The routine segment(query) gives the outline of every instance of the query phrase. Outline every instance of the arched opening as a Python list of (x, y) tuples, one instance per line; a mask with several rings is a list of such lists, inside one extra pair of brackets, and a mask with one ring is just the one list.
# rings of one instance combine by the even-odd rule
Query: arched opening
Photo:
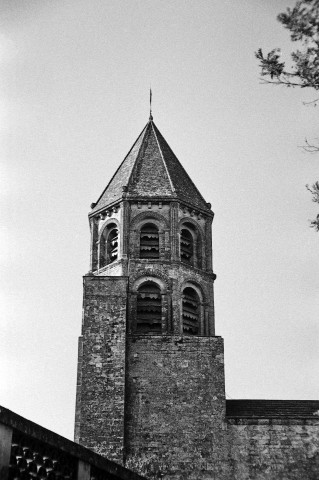
[(202, 238), (199, 230), (193, 222), (186, 221), (182, 223), (180, 227), (180, 258), (181, 262), (191, 265), (198, 268), (202, 268)]
[(162, 309), (161, 292), (159, 287), (156, 283), (148, 281), (141, 285), (138, 290), (137, 301), (136, 331), (139, 333), (147, 333), (151, 334), (156, 333), (161, 333), (162, 328), (161, 323)]
[(199, 331), (200, 307), (200, 301), (199, 297), (197, 293), (194, 289), (190, 287), (186, 287), (183, 291), (182, 300), (182, 310), (183, 332), (186, 335), (198, 335)]
[(151, 223), (147, 223), (141, 228), (140, 235), (140, 258), (155, 259), (159, 259), (159, 234), (157, 226)]
[(181, 229), (180, 238), (180, 257), (182, 262), (184, 263), (193, 264), (194, 262), (194, 240), (193, 235), (190, 230), (189, 228), (183, 228)]
[(116, 224), (113, 223), (106, 226), (103, 231), (100, 241), (100, 259), (99, 264), (100, 268), (101, 268), (117, 260), (118, 258), (118, 228)]

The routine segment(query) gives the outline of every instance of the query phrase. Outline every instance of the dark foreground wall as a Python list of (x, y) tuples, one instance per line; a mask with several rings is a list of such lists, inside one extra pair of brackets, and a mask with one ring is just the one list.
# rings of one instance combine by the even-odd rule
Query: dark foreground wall
[(115, 463), (98, 455), (91, 451), (4, 408), (0, 406), (0, 480), (43, 480), (47, 479), (54, 480), (144, 480), (142, 477)]

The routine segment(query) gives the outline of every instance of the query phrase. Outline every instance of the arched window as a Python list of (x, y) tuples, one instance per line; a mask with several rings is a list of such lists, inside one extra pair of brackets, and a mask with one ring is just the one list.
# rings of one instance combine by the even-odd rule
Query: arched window
[(183, 222), (180, 228), (180, 258), (181, 262), (191, 265), (198, 268), (202, 268), (202, 238), (198, 228), (191, 222), (185, 221), (187, 222)]
[(159, 234), (157, 226), (151, 223), (146, 223), (142, 228), (140, 234), (140, 258), (157, 259), (159, 258)]
[(187, 335), (198, 335), (199, 331), (200, 305), (199, 297), (197, 293), (194, 289), (190, 287), (186, 287), (183, 291), (182, 300), (182, 311), (183, 329), (183, 333)]
[(180, 253), (181, 261), (185, 263), (192, 264), (193, 264), (194, 254), (194, 241), (193, 236), (191, 232), (188, 228), (183, 228), (181, 229), (180, 238)]
[(160, 288), (153, 282), (147, 282), (139, 286), (137, 298), (137, 307), (136, 330), (139, 333), (161, 333), (161, 317), (162, 313), (161, 296)]
[(100, 260), (99, 264), (100, 268), (101, 268), (117, 260), (118, 258), (118, 228), (116, 224), (112, 223), (105, 227), (100, 240)]

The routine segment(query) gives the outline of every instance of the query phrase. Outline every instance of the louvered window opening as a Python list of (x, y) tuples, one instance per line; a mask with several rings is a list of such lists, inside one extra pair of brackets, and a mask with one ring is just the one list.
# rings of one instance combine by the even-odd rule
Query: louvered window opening
[(138, 292), (137, 303), (137, 322), (136, 329), (138, 333), (161, 333), (161, 318), (162, 314), (161, 295), (160, 289), (155, 284), (149, 283), (140, 287)]
[(180, 245), (180, 249), (181, 261), (185, 263), (192, 263), (193, 259), (193, 251), (194, 247), (193, 242), (193, 237), (189, 230), (183, 229), (181, 230)]
[(183, 312), (182, 316), (183, 318), (183, 332), (188, 335), (198, 335), (199, 331), (199, 312), (200, 308), (198, 296), (196, 292), (191, 288), (186, 288), (183, 292), (182, 302)]
[(55, 449), (34, 439), (14, 432), (12, 440), (10, 463), (8, 480), (76, 480), (77, 476), (77, 459), (69, 455), (58, 449)]
[(107, 244), (108, 254), (109, 263), (111, 263), (116, 260), (117, 260), (118, 256), (118, 230), (117, 228), (113, 228), (110, 232), (108, 236)]
[(100, 250), (100, 268), (101, 268), (117, 260), (118, 256), (118, 229), (113, 225), (108, 228), (108, 227), (104, 230), (103, 235), (101, 239)]
[(159, 235), (158, 228), (154, 225), (150, 224), (146, 224), (141, 230), (140, 237), (140, 258), (145, 258), (154, 259), (159, 258)]

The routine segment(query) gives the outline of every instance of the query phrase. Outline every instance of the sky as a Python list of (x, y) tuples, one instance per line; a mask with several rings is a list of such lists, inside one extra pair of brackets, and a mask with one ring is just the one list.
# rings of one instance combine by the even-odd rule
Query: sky
[(215, 281), (216, 333), (225, 339), (226, 398), (318, 399), (319, 339), (318, 313), (319, 309), (319, 234), (308, 226), (319, 210), (305, 186), (318, 180), (319, 156), (305, 153), (300, 147), (306, 138), (312, 140), (318, 137), (318, 110), (302, 103), (316, 98), (315, 92), (261, 84), (255, 52), (260, 46), (266, 51), (281, 46), (285, 59), (292, 48), (288, 32), (276, 20), (276, 15), (296, 2), (285, 0), (121, 0), (2, 0), (0, 10), (0, 50), (1, 246), (0, 405), (69, 438), (73, 438), (78, 337), (81, 330), (82, 278), (89, 270), (89, 228), (87, 214), (148, 120), (150, 84), (153, 92), (153, 113), (155, 123), (214, 212), (213, 239)]

